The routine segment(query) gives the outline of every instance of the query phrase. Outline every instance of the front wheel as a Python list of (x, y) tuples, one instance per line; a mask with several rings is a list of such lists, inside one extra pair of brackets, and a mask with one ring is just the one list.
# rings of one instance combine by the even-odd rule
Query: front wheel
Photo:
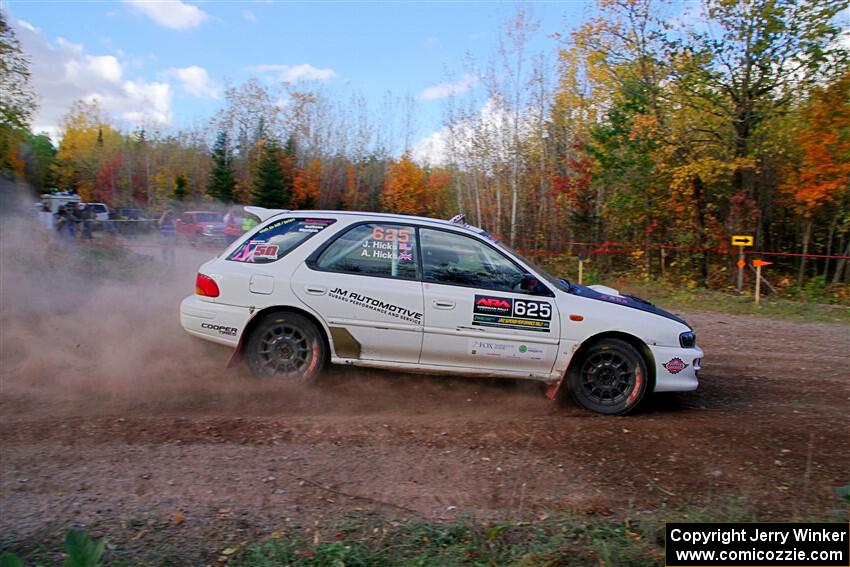
[(260, 321), (249, 337), (245, 346), (245, 356), (247, 364), (258, 377), (274, 378), (299, 383), (305, 383), (314, 380), (326, 363), (327, 349), (319, 331), (311, 321), (300, 314), (285, 313), (270, 313)]
[(628, 413), (638, 406), (646, 392), (648, 380), (646, 363), (640, 353), (629, 343), (619, 339), (607, 338), (592, 344), (570, 368), (568, 380), (569, 391), (576, 402), (588, 410), (610, 415), (620, 415)]

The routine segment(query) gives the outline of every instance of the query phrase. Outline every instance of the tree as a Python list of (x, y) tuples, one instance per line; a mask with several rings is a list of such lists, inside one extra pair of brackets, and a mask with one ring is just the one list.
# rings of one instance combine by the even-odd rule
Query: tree
[(308, 209), (316, 208), (318, 204), (321, 192), (322, 170), (322, 161), (317, 158), (313, 158), (309, 163), (307, 167), (296, 171), (293, 182), (293, 193), (292, 204), (293, 208)]
[(288, 207), (292, 198), (291, 177), (288, 184), (284, 182), (284, 173), (282, 165), (282, 150), (272, 141), (265, 141), (262, 145), (262, 151), (258, 168), (254, 176), (253, 203), (257, 206), (274, 209), (282, 209)]
[(186, 178), (183, 174), (179, 174), (174, 180), (174, 184), (173, 199), (179, 202), (184, 202), (188, 196), (189, 192), (187, 188), (188, 183)]
[[(686, 38), (669, 41), (669, 52), (681, 91), (689, 94), (682, 102), (692, 107), (700, 108), (703, 116), (714, 115), (724, 119), (714, 128), (701, 127), (720, 144), (726, 145), (736, 165), (732, 180), (732, 191), (737, 198), (750, 200), (764, 213), (774, 200), (768, 185), (758, 179), (762, 158), (758, 145), (769, 137), (762, 130), (769, 128), (771, 118), (789, 111), (792, 102), (804, 94), (808, 88), (846, 65), (847, 53), (838, 40), (842, 30), (837, 24), (837, 15), (846, 8), (846, 0), (705, 0), (704, 15), (708, 22), (700, 31), (691, 31)], [(769, 216), (762, 213), (757, 219), (756, 236), (761, 235)]]
[(412, 159), (409, 153), (405, 153), (399, 161), (391, 163), (387, 166), (386, 181), (381, 196), (381, 206), (385, 211), (397, 214), (404, 214), (419, 215), (427, 213), (427, 205), (425, 197), (425, 183), (423, 171)]
[(22, 175), (23, 164), (17, 156), (18, 144), (26, 137), (30, 120), (36, 104), (36, 100), (30, 84), (29, 63), (22, 51), (18, 39), (8, 22), (6, 14), (0, 8), (0, 172), (13, 170)]
[(225, 203), (232, 203), (234, 199), (235, 180), (232, 165), (232, 160), (228, 144), (228, 137), (226, 132), (220, 130), (211, 154), (212, 166), (207, 186), (207, 191), (209, 195), (218, 201)]
[[(801, 112), (805, 125), (796, 137), (803, 157), (798, 167), (791, 171), (781, 189), (791, 197), (794, 207), (804, 220), (802, 251), (804, 255), (808, 253), (813, 225), (816, 216), (827, 204), (842, 203), (850, 187), (850, 87), (850, 71), (825, 88), (815, 88), (810, 99)], [(798, 285), (802, 285), (807, 257), (802, 256), (798, 277)]]
[[(109, 117), (105, 114), (96, 102), (76, 101), (63, 119), (61, 140), (56, 157), (55, 166), (55, 173), (60, 190), (75, 190), (86, 200), (91, 200), (98, 189), (98, 177), (101, 173), (101, 168), (108, 163), (114, 163), (116, 156), (124, 150), (125, 141), (124, 136), (110, 125)], [(126, 181), (117, 179), (118, 173), (111, 169), (109, 176), (111, 193), (120, 185), (126, 187)], [(101, 181), (107, 177), (101, 175)]]
[(55, 185), (55, 181), (52, 169), (55, 161), (57, 151), (46, 133), (34, 134), (28, 133), (25, 141), (21, 145), (20, 156), (24, 163), (25, 178), (37, 194), (43, 193)]

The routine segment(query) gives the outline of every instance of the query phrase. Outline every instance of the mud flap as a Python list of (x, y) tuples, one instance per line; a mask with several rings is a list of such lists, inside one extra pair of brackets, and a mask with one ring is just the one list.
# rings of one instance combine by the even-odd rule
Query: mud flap
[(559, 391), (564, 380), (564, 378), (562, 378), (556, 382), (552, 383), (546, 390), (545, 395), (548, 399), (554, 401), (557, 399), (557, 395)]
[(226, 368), (232, 368), (236, 366), (241, 362), (242, 358), (243, 342), (241, 337), (240, 340), (226, 365)]

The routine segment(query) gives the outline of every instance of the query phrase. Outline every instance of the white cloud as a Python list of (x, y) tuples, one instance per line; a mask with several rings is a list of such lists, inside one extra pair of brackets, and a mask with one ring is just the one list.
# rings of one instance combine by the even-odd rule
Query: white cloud
[[(452, 161), (462, 163), (476, 148), (479, 152), (483, 147), (490, 161), (505, 161), (508, 157), (508, 147), (504, 144), (510, 140), (510, 114), (497, 98), (491, 97), (485, 101), (477, 115), (461, 120), (450, 127), (445, 126), (427, 136), (415, 144), (412, 150), (412, 156), (417, 162), (435, 165), (444, 165)], [(519, 124), (521, 138), (526, 137), (531, 132), (530, 124)], [(479, 162), (478, 166), (489, 164)]]
[(430, 86), (423, 90), (418, 97), (421, 100), (436, 100), (463, 93), (468, 91), (478, 84), (478, 78), (473, 75), (465, 74), (460, 80), (453, 82), (445, 82)]
[(449, 135), (449, 129), (444, 127), (424, 138), (415, 144), (411, 152), (414, 160), (418, 162), (433, 165), (443, 165), (447, 163), (448, 159), (448, 144), (447, 139)]
[(64, 116), (76, 100), (98, 101), (103, 110), (116, 117), (133, 124), (152, 123), (159, 125), (168, 125), (171, 121), (171, 86), (166, 82), (148, 82), (141, 79), (131, 80), (126, 78), (124, 65), (114, 55), (99, 55), (86, 53), (83, 46), (58, 37), (52, 45), (40, 31), (18, 24), (16, 32), (24, 50), (31, 59), (30, 69), (33, 87), (39, 98), (39, 105), (33, 121), (33, 130), (38, 131), (57, 132)]
[(253, 23), (257, 21), (257, 17), (256, 16), (251, 10), (247, 9), (244, 9), (242, 13), (243, 18), (248, 21)]
[(180, 0), (124, 0), (133, 10), (150, 18), (158, 24), (168, 28), (180, 30), (196, 27), (209, 17), (207, 13), (196, 6), (185, 3)]
[(194, 65), (189, 67), (179, 68), (170, 68), (165, 74), (176, 79), (180, 84), (183, 90), (192, 95), (199, 97), (203, 97), (217, 99), (219, 96), (219, 88), (217, 84), (210, 79), (206, 68)]
[(40, 30), (39, 29), (35, 27), (30, 23), (24, 20), (18, 20), (17, 22), (19, 26), (32, 32), (37, 32)]
[(273, 64), (251, 67), (247, 70), (261, 74), (272, 73), (277, 75), (278, 80), (291, 83), (303, 80), (326, 80), (336, 76), (336, 72), (332, 69), (328, 68), (318, 68), (306, 63), (298, 65)]

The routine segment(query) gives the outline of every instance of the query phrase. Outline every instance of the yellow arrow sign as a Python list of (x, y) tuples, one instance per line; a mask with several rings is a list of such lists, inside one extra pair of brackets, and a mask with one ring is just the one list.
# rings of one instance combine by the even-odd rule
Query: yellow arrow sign
[(753, 246), (754, 242), (754, 237), (750, 235), (733, 235), (731, 239), (731, 244), (734, 246), (744, 246), (749, 247)]

